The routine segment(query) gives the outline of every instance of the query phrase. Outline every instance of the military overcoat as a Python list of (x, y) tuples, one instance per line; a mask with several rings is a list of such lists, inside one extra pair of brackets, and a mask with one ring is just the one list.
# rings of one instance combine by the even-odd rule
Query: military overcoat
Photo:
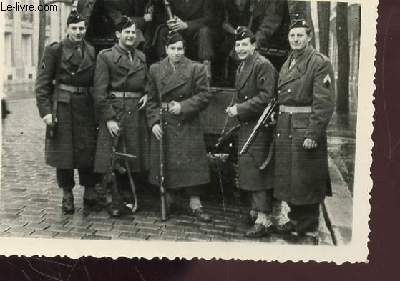
[[(296, 59), (292, 53), (283, 66), (279, 76), (278, 89), (278, 98), (280, 105), (298, 107), (311, 106), (311, 113), (301, 113), (279, 112), (276, 134), (275, 180), (274, 193), (276, 198), (298, 205), (320, 203), (330, 192), (330, 181), (328, 169), (328, 163), (326, 129), (333, 113), (335, 96), (334, 77), (332, 66), (329, 59), (309, 46)], [(318, 142), (318, 148), (311, 150), (305, 150), (302, 146), (305, 138), (310, 138)], [(297, 60), (293, 67), (289, 68), (292, 59)]]
[[(237, 106), (240, 125), (238, 140), (239, 149), (243, 146), (266, 106), (276, 94), (276, 87), (277, 73), (274, 67), (266, 58), (262, 57), (259, 53), (256, 52), (247, 58), (243, 63), (243, 67), (237, 72), (235, 86), (238, 92), (238, 102)], [(239, 187), (244, 190), (248, 190), (252, 191), (269, 189), (272, 188), (271, 167), (269, 164), (265, 170), (260, 170), (259, 168), (267, 158), (272, 137), (272, 130), (268, 128), (263, 128), (258, 135), (246, 154), (239, 156)]]
[[(163, 140), (165, 144), (164, 148), (165, 152), (165, 182), (167, 188), (178, 188), (205, 184), (210, 181), (208, 163), (206, 155), (206, 148), (199, 116), (199, 112), (207, 106), (210, 96), (208, 89), (208, 81), (205, 67), (201, 64), (190, 60), (186, 58), (174, 69), (167, 58), (155, 64), (150, 67), (147, 92), (149, 96), (147, 111), (148, 123), (150, 128), (155, 124), (160, 122), (160, 102), (167, 103), (174, 100), (181, 103), (181, 115), (174, 115), (166, 112), (163, 117), (165, 121)], [(159, 142), (152, 134), (151, 141), (151, 156), (150, 181), (154, 184), (159, 184), (160, 158)]]
[[(133, 172), (144, 172), (148, 170), (149, 134), (146, 123), (145, 109), (138, 110), (138, 104), (140, 97), (122, 99), (114, 96), (113, 92), (134, 92), (144, 96), (147, 77), (147, 68), (144, 54), (138, 50), (134, 50), (131, 61), (129, 57), (128, 52), (116, 44), (112, 48), (103, 50), (99, 53), (95, 72), (93, 98), (95, 102), (96, 110), (96, 114), (99, 120), (99, 134), (97, 144), (95, 163), (95, 172), (104, 173), (110, 165), (113, 139), (107, 129), (106, 122), (112, 120), (119, 122), (122, 129), (120, 140), (125, 139), (127, 152), (137, 157), (129, 162)], [(121, 152), (122, 148), (121, 141), (116, 149)]]
[(51, 44), (46, 47), (38, 70), (35, 88), (37, 104), (41, 118), (52, 113), (53, 105), (53, 100), (56, 96), (58, 101), (57, 110), (58, 127), (56, 131), (56, 137), (53, 139), (46, 138), (45, 151), (45, 155), (46, 163), (54, 167), (62, 169), (85, 168), (89, 168), (93, 166), (93, 162), (96, 143), (96, 127), (93, 102), (90, 93), (77, 94), (70, 91), (60, 89), (58, 85), (61, 84), (78, 87), (92, 87), (95, 64), (95, 49), (88, 43), (84, 40), (78, 44), (74, 43), (67, 38), (58, 43), (56, 42)]

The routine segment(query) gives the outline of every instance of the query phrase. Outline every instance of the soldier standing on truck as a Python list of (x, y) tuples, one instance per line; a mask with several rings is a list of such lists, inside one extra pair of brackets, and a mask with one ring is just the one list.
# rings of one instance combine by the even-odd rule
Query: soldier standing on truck
[(72, 191), (75, 184), (74, 179), (74, 169), (78, 169), (80, 185), (84, 186), (84, 207), (89, 210), (100, 210), (97, 200), (97, 195), (94, 188), (98, 178), (93, 171), (93, 165), (96, 143), (96, 126), (93, 103), (90, 93), (93, 82), (95, 63), (95, 50), (84, 38), (86, 27), (85, 21), (78, 15), (76, 11), (72, 11), (67, 20), (67, 37), (59, 43), (55, 42), (46, 47), (38, 69), (35, 88), (37, 104), (40, 116), (47, 126), (45, 152), (46, 163), (55, 168), (58, 186), (63, 190), (62, 209), (64, 214), (74, 214), (74, 199)]
[(219, 57), (229, 59), (229, 65), (228, 69), (230, 77), (234, 76), (234, 71), (238, 63), (235, 63), (236, 55), (233, 51), (235, 38), (237, 27), (244, 26), (251, 30), (256, 38), (257, 48), (262, 48), (264, 51), (263, 55), (270, 60), (278, 71), (286, 59), (289, 46), (287, 38), (288, 27), (290, 23), (290, 19), (287, 0), (226, 0), (224, 9), (225, 13), (222, 28), (224, 32), (224, 40), (218, 49), (223, 54)]
[[(168, 56), (158, 63), (153, 64), (150, 68), (147, 92), (149, 96), (147, 111), (148, 124), (153, 133), (151, 144), (150, 181), (156, 185), (160, 184), (160, 164), (164, 164), (165, 187), (167, 191), (167, 205), (172, 207), (176, 191), (184, 191), (190, 198), (190, 213), (200, 220), (208, 222), (212, 219), (203, 209), (200, 199), (204, 189), (210, 180), (206, 149), (203, 132), (201, 127), (199, 113), (207, 107), (210, 96), (208, 89), (208, 81), (204, 65), (193, 61), (185, 57), (185, 39), (178, 33), (174, 33), (168, 37), (165, 49)], [(160, 139), (163, 143), (164, 163), (160, 163)], [(160, 117), (160, 107), (165, 108), (165, 113)], [(160, 118), (164, 121), (160, 125)]]
[[(124, 17), (128, 17), (135, 23), (136, 29), (136, 34), (135, 47), (141, 49), (142, 49), (145, 40), (143, 34), (146, 23), (151, 21), (151, 14), (145, 14), (147, 0), (100, 0), (102, 1), (97, 1), (96, 5), (102, 6), (95, 12), (99, 11), (108, 21), (114, 32), (118, 29)], [(83, 7), (80, 12), (84, 14), (88, 14)], [(92, 0), (84, 0), (87, 1), (94, 1)], [(79, 12), (79, 5), (78, 10)]]
[[(238, 118), (240, 124), (238, 144), (240, 148), (245, 143), (253, 128), (256, 124), (264, 109), (275, 96), (277, 73), (273, 65), (256, 51), (256, 38), (252, 32), (245, 27), (238, 27), (235, 38), (235, 50), (241, 62), (237, 72), (235, 86), (238, 92), (238, 102), (226, 109), (228, 116)], [(252, 226), (245, 235), (252, 238), (261, 237), (270, 234), (270, 227), (273, 223), (272, 216), (273, 206), (272, 189), (273, 185), (272, 170), (268, 167), (262, 170), (260, 168), (267, 159), (272, 138), (272, 131), (268, 128), (262, 128), (262, 129), (247, 153), (239, 157), (238, 163), (239, 167), (239, 188), (246, 191), (250, 198), (251, 205), (249, 213), (249, 221)]]
[[(210, 74), (210, 63), (214, 56), (214, 52), (212, 42), (212, 38), (210, 26), (213, 18), (212, 3), (213, 0), (152, 0), (154, 14), (152, 18), (153, 22), (156, 26), (153, 42), (153, 48), (155, 48), (158, 58), (161, 59), (165, 57), (165, 45), (169, 32), (176, 32), (180, 33), (187, 43), (186, 50), (186, 55), (189, 59), (200, 61), (206, 65), (208, 74)], [(173, 18), (168, 18), (165, 2), (169, 2)]]
[[(107, 172), (111, 161), (113, 146), (113, 138), (119, 138), (116, 148), (118, 152), (124, 152), (136, 156), (136, 158), (128, 160), (131, 172), (135, 180), (143, 176), (148, 170), (148, 133), (145, 116), (145, 107), (147, 103), (147, 96), (144, 92), (147, 79), (147, 67), (144, 54), (140, 50), (135, 49), (136, 31), (136, 25), (129, 17), (123, 17), (117, 27), (116, 35), (118, 42), (111, 48), (103, 50), (99, 53), (95, 72), (93, 98), (95, 102), (97, 116), (99, 120), (99, 132), (95, 162), (95, 171), (101, 173)], [(116, 173), (118, 193), (114, 189), (112, 193), (111, 216), (118, 217), (122, 215), (129, 214), (129, 210), (124, 203), (129, 203), (133, 194), (124, 197), (123, 190), (129, 190), (130, 194), (128, 172), (120, 169)]]
[(333, 68), (328, 58), (317, 51), (311, 45), (312, 33), (311, 29), (305, 20), (297, 20), (291, 25), (288, 37), (292, 51), (282, 68), (279, 76), (278, 91), (279, 113), (275, 139), (276, 144), (274, 197), (287, 202), (290, 208), (289, 217), (290, 221), (285, 224), (276, 227), (276, 232), (283, 234), (292, 234), (300, 236), (310, 236), (315, 237), (318, 229), (320, 203), (331, 193), (328, 163), (326, 130), (333, 113), (335, 97)]

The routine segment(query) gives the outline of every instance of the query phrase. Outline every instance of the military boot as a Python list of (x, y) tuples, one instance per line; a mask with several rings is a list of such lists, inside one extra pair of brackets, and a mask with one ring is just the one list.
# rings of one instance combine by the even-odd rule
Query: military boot
[(87, 211), (93, 211), (97, 212), (102, 210), (102, 207), (98, 204), (97, 199), (97, 194), (94, 186), (85, 186), (84, 189), (83, 202), (84, 210)]
[(271, 233), (271, 229), (272, 223), (270, 215), (268, 215), (262, 212), (258, 212), (257, 214), (257, 218), (254, 223), (254, 224), (251, 228), (246, 231), (245, 236), (249, 238), (260, 238), (265, 236), (269, 236)]
[(73, 214), (75, 210), (74, 207), (74, 199), (72, 191), (72, 189), (68, 188), (63, 188), (63, 192), (62, 207), (62, 211), (64, 215), (66, 215)]

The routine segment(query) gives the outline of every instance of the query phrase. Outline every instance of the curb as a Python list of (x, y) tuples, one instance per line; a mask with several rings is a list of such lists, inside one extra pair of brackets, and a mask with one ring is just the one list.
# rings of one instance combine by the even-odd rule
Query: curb
[(347, 244), (351, 242), (352, 234), (352, 217), (353, 200), (347, 184), (344, 180), (339, 170), (330, 156), (328, 162), (332, 188), (332, 197), (326, 197), (322, 205), (323, 216), (327, 227), (331, 233), (333, 243), (338, 246)]

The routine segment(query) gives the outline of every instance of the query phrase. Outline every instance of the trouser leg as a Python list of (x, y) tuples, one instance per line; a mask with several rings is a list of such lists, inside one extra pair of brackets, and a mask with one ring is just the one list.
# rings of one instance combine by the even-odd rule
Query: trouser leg
[(253, 223), (257, 224), (261, 224), (265, 226), (265, 227), (269, 227), (272, 223), (271, 221), (272, 207), (272, 190), (262, 190), (260, 191), (252, 191), (250, 195), (251, 205), (250, 216), (254, 216), (255, 222)]
[(250, 195), (251, 208), (250, 212), (251, 220), (255, 222), (252, 227), (247, 230), (245, 236), (252, 238), (257, 238), (268, 235), (270, 231), (270, 227), (272, 224), (271, 216), (272, 212), (272, 190), (262, 190), (260, 191), (251, 191), (249, 195)]
[(296, 226), (296, 231), (300, 233), (309, 232), (314, 232), (318, 230), (319, 218), (319, 203), (316, 204), (298, 205), (289, 204), (290, 209), (289, 216), (290, 220), (294, 221)]
[(125, 174), (119, 174), (116, 170), (116, 176), (117, 186), (112, 188), (112, 201), (111, 206), (112, 204), (112, 209), (121, 209), (123, 206), (124, 201), (124, 197), (122, 191), (126, 186), (128, 182), (127, 175)]
[(56, 169), (56, 177), (58, 186), (64, 190), (68, 191), (72, 191), (73, 188), (75, 184), (74, 179), (74, 170), (72, 169)]
[(185, 193), (189, 195), (190, 200), (189, 201), (189, 206), (190, 208), (192, 213), (200, 220), (206, 222), (210, 222), (212, 219), (210, 215), (203, 210), (203, 207), (201, 201), (201, 196), (203, 193), (204, 186), (200, 185), (196, 185), (198, 186), (192, 186), (185, 188)]
[(58, 186), (63, 189), (62, 210), (64, 214), (73, 214), (74, 212), (74, 199), (73, 195), (72, 190), (74, 186), (74, 170), (72, 169), (57, 169), (56, 171), (56, 175)]
[(203, 187), (201, 186), (191, 186), (185, 188), (185, 193), (189, 196), (190, 200), (189, 203), (190, 209), (194, 210), (202, 208), (201, 199), (200, 200), (202, 193), (203, 195)]

